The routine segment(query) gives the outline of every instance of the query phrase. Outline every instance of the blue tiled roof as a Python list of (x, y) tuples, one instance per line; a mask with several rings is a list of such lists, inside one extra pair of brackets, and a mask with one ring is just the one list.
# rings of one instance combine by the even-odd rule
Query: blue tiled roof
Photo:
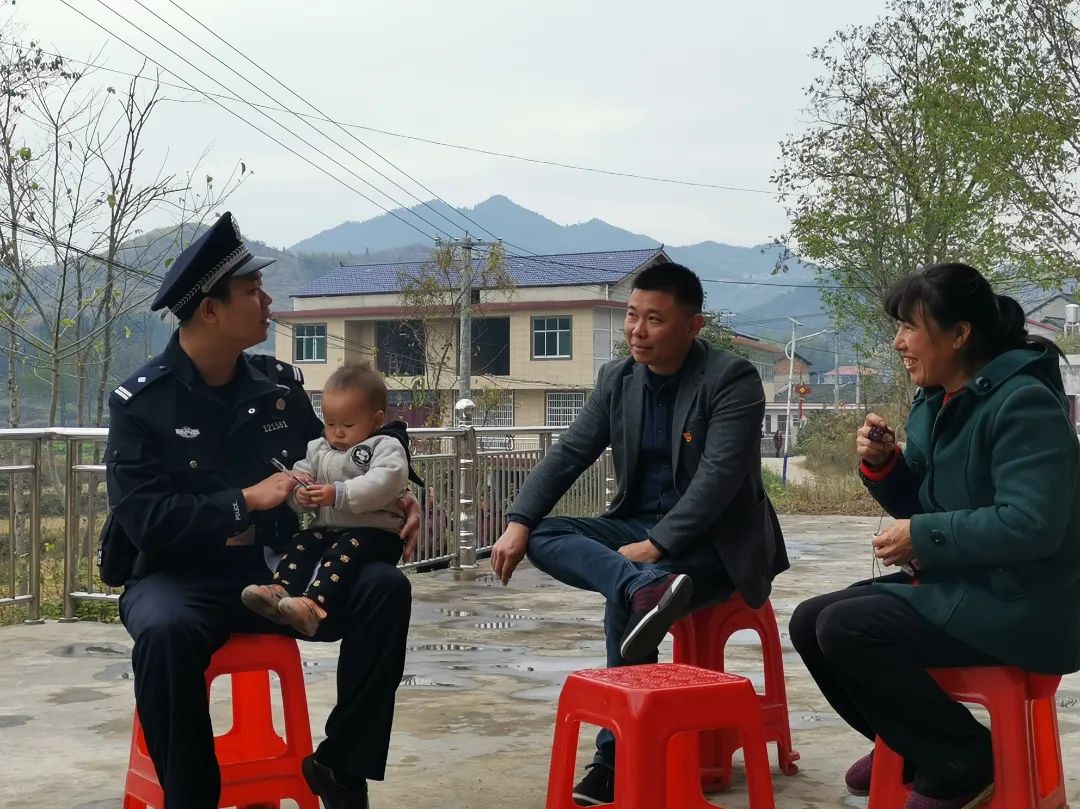
[[(657, 256), (667, 259), (661, 247), (647, 249), (564, 254), (542, 256), (506, 255), (506, 269), (517, 287), (567, 286), (616, 283)], [(401, 292), (403, 278), (410, 279), (421, 277), (422, 262), (402, 262), (385, 264), (342, 266), (313, 281), (294, 293), (292, 297), (317, 297), (366, 294), (385, 294)], [(473, 259), (479, 271), (483, 257)]]

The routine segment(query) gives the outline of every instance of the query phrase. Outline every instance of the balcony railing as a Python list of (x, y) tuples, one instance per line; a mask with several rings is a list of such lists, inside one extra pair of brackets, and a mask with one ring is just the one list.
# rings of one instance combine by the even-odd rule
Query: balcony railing
[[(45, 595), (61, 598), (60, 621), (73, 621), (78, 602), (115, 601), (120, 593), (99, 581), (96, 562), (98, 537), (108, 509), (103, 462), (107, 429), (54, 428), (50, 429), (0, 429), (0, 607), (25, 605), (29, 623), (42, 620), (43, 591), (59, 581), (59, 591)], [(474, 568), (478, 558), (489, 551), (505, 523), (506, 514), (528, 472), (543, 458), (562, 429), (545, 427), (478, 427), (410, 429), (414, 465), (428, 488), (418, 493), (421, 503), (421, 532), (415, 559), (402, 567), (423, 569), (439, 566)], [(615, 491), (614, 476), (609, 450), (578, 480), (557, 505), (554, 514), (587, 516), (603, 513)]]

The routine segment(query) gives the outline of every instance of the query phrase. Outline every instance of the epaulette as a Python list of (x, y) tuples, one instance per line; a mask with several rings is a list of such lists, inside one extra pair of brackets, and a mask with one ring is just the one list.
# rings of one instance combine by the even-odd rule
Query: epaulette
[(115, 389), (112, 393), (122, 402), (127, 402), (146, 389), (156, 381), (166, 376), (170, 373), (166, 364), (152, 363), (141, 368)]
[(268, 354), (252, 354), (247, 357), (252, 364), (276, 382), (285, 382), (303, 386), (304, 382), (304, 376), (300, 368)]

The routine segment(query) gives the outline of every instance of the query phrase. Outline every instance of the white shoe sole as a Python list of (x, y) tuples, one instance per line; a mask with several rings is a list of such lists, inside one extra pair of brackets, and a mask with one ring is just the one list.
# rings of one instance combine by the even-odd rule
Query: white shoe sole
[(994, 784), (992, 783), (964, 806), (963, 809), (975, 809), (991, 799), (994, 793)]
[(656, 649), (674, 622), (684, 615), (693, 591), (692, 579), (684, 574), (679, 574), (654, 608), (643, 617), (624, 638), (620, 647), (620, 654), (624, 660), (629, 662), (643, 659)]
[(600, 801), (590, 796), (587, 796), (577, 792), (573, 792), (572, 795), (573, 800), (579, 805), (584, 806), (595, 806), (610, 805), (610, 802)]

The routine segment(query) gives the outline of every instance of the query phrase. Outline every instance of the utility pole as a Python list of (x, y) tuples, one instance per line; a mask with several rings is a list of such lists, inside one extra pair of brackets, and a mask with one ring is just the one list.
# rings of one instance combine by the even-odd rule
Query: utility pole
[(840, 372), (839, 347), (840, 335), (839, 330), (834, 332), (834, 409), (839, 413), (840, 393)]
[(473, 292), (473, 277), (472, 248), (492, 245), (494, 243), (474, 240), (466, 233), (463, 239), (454, 239), (451, 243), (462, 248), (462, 269), (460, 275), (460, 301), (458, 309), (458, 315), (460, 327), (459, 336), (459, 361), (458, 400), (472, 400), (471, 377), (472, 334), (471, 315)]
[(789, 317), (792, 327), (792, 338), (790, 344), (790, 350), (786, 350), (789, 364), (785, 423), (784, 454), (782, 473), (782, 482), (786, 483), (791, 429), (791, 413), (793, 378), (793, 370), (796, 342), (797, 344), (796, 329), (802, 324), (793, 318)]
[(789, 363), (784, 445), (784, 455), (782, 471), (782, 482), (786, 485), (791, 431), (791, 413), (793, 378), (793, 369), (797, 342), (801, 340), (808, 340), (831, 331), (830, 329), (824, 329), (802, 337), (797, 337), (796, 331), (798, 326), (804, 325), (790, 317), (786, 318), (792, 323), (792, 338), (785, 348), (785, 353)]
[(855, 348), (855, 355), (856, 381), (855, 400), (855, 404), (857, 408), (861, 403), (861, 368), (858, 348)]

